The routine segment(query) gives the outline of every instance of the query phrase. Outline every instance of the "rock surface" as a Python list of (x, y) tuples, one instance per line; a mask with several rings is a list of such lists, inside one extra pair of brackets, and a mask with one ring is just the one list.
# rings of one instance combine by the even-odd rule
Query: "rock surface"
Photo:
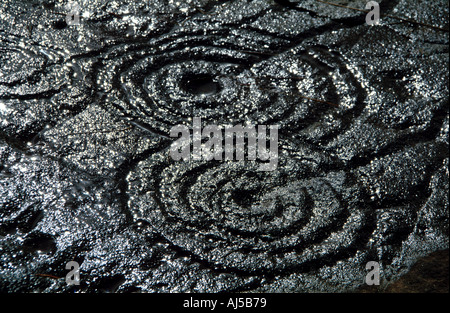
[[(49, 0), (20, 1), (5, 0), (0, 7), (0, 291), (7, 292), (208, 292), (231, 291), (268, 292), (352, 292), (365, 285), (366, 263), (374, 260), (381, 265), (381, 290), (406, 273), (418, 259), (440, 249), (448, 249), (449, 202), (448, 1), (380, 1), (382, 15), (399, 16), (429, 24), (435, 28), (383, 17), (379, 26), (367, 26), (364, 12), (335, 7), (316, 0), (299, 1), (294, 6), (268, 0), (192, 1), (155, 0), (149, 1), (80, 0), (80, 25), (67, 25), (65, 1)], [(193, 117), (201, 117), (204, 124), (238, 124), (279, 125), (279, 167), (273, 172), (257, 172), (258, 161), (172, 161), (169, 152), (171, 126), (179, 124), (191, 125)], [(66, 285), (66, 263), (73, 260), (80, 264), (81, 285)], [(342, 5), (364, 9), (366, 1), (339, 1)]]

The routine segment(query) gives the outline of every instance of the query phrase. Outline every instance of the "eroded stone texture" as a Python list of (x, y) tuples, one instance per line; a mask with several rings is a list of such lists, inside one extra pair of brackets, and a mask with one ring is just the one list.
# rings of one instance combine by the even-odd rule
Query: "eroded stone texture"
[[(407, 272), (417, 259), (434, 251), (448, 248), (448, 32), (383, 17), (379, 26), (365, 25), (365, 13), (332, 6), (313, 0), (299, 1), (296, 6), (284, 6), (269, 0), (239, 1), (80, 1), (81, 25), (66, 25), (64, 1), (3, 1), (0, 10), (0, 291), (77, 291), (207, 292), (230, 291), (306, 292), (318, 291), (339, 292), (355, 290), (364, 284), (367, 261), (380, 262), (383, 287)], [(175, 162), (169, 156), (169, 129), (176, 124), (192, 125), (192, 117), (201, 117), (204, 124), (222, 125), (245, 123), (280, 126), (279, 165), (274, 172), (257, 172), (258, 161), (223, 162), (217, 161)], [(380, 1), (382, 13), (406, 17), (448, 29), (448, 1)], [(81, 286), (67, 286), (65, 264), (73, 259), (80, 263)], [(339, 1), (353, 8), (365, 8), (365, 1)]]

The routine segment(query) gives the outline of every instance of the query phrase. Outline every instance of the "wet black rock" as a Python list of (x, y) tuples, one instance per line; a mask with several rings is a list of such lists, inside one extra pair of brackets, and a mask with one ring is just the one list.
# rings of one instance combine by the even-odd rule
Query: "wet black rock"
[[(245, 0), (227, 1), (80, 1), (80, 25), (66, 22), (66, 1), (5, 1), (1, 2), (0, 15), (0, 291), (89, 292), (174, 292), (265, 291), (270, 292), (355, 291), (365, 284), (367, 261), (380, 262), (382, 289), (406, 273), (419, 258), (437, 250), (448, 249), (449, 125), (448, 79), (448, 1), (379, 1), (382, 14), (410, 18), (434, 27), (430, 27), (383, 17), (379, 26), (366, 26), (364, 12), (341, 8), (313, 0), (297, 1)], [(254, 124), (279, 125), (279, 161), (276, 171), (258, 172), (259, 161), (174, 161), (169, 156), (170, 128), (177, 124), (192, 125), (192, 117), (201, 117), (204, 125)], [(69, 287), (64, 280), (67, 261), (80, 263), (81, 285)], [(339, 1), (351, 7), (364, 9), (366, 1)]]

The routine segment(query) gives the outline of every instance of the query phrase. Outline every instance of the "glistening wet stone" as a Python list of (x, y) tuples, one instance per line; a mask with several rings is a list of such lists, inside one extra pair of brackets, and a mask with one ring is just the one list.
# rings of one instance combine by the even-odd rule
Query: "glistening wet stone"
[[(383, 18), (379, 26), (366, 26), (364, 13), (306, 0), (293, 5), (283, 1), (256, 0), (252, 1), (84, 1), (81, 6), (81, 25), (67, 25), (63, 2), (7, 0), (0, 6), (0, 291), (89, 292), (173, 292), (266, 291), (271, 292), (354, 291), (364, 285), (367, 261), (380, 262), (382, 290), (406, 273), (418, 259), (434, 251), (448, 249), (448, 32)], [(193, 117), (201, 117), (203, 123), (222, 126), (240, 124), (279, 125), (279, 162), (275, 172), (258, 172), (260, 161), (174, 161), (169, 156), (170, 128), (178, 123), (191, 126)], [(448, 1), (423, 1), (416, 3), (397, 1), (379, 1), (384, 14), (403, 16), (448, 29)], [(81, 286), (66, 286), (66, 263), (73, 260), (80, 264)], [(339, 1), (352, 7), (365, 8), (365, 1)]]

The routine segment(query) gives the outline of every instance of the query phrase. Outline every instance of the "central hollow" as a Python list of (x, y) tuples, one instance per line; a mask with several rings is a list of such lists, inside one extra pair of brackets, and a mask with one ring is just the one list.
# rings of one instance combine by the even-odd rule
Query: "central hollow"
[(220, 91), (220, 86), (218, 82), (216, 82), (213, 76), (209, 74), (188, 74), (183, 77), (181, 81), (181, 87), (186, 91), (192, 94), (199, 95), (209, 95), (214, 94)]
[(256, 190), (234, 190), (231, 192), (231, 196), (235, 203), (242, 207), (249, 208), (250, 208), (252, 204), (256, 201), (258, 193), (258, 191)]

